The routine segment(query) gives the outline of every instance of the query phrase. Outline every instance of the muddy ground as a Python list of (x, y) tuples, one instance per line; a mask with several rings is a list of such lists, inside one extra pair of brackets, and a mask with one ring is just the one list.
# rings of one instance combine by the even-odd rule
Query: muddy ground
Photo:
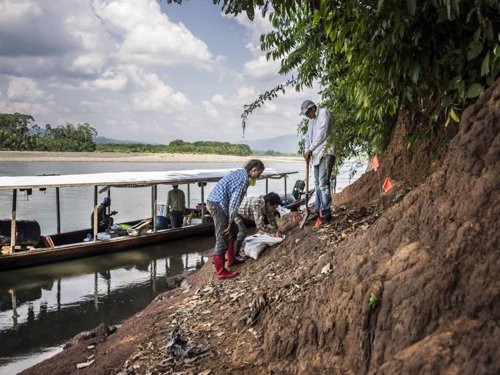
[[(116, 331), (104, 326), (78, 337), (60, 354), (27, 370), (23, 374), (411, 374), (500, 374), (500, 286), (499, 228), (500, 204), (500, 87), (498, 83), (463, 114), (457, 135), (452, 139), (449, 149), (438, 162), (424, 160), (414, 165), (420, 155), (410, 155), (403, 143), (394, 138), (387, 152), (380, 157), (382, 178), (392, 176), (394, 188), (380, 198), (378, 192), (376, 171), (368, 172), (334, 199), (334, 221), (316, 230), (310, 222), (302, 229), (293, 227), (282, 244), (266, 250), (257, 260), (235, 267), (241, 274), (236, 280), (217, 281), (210, 263), (185, 280), (180, 288), (162, 294), (143, 311), (130, 318)], [(416, 169), (419, 178), (408, 178)], [(403, 117), (397, 125), (405, 129)]]

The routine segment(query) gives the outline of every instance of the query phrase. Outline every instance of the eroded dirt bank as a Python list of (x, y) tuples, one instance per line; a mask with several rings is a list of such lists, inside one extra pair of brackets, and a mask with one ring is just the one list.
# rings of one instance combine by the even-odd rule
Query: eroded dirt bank
[[(214, 279), (211, 265), (207, 264), (181, 288), (161, 295), (145, 310), (128, 320), (112, 335), (103, 326), (93, 335), (83, 336), (60, 354), (24, 372), (30, 374), (364, 374), (500, 374), (500, 284), (499, 229), (500, 153), (500, 87), (498, 83), (463, 114), (459, 132), (454, 138), (441, 166), (417, 186), (396, 181), (395, 188), (384, 197), (385, 209), (377, 208), (378, 194), (371, 186), (376, 180), (375, 172), (369, 172), (335, 199), (335, 222), (315, 231), (310, 225), (292, 230), (282, 244), (266, 251), (257, 261), (250, 261), (239, 267), (240, 277), (234, 280), (220, 282)], [(175, 327), (179, 327), (178, 353), (167, 352), (166, 348)], [(178, 355), (181, 348), (188, 352), (186, 356)], [(86, 367), (77, 370), (77, 364), (87, 363)], [(381, 160), (398, 160), (387, 155)]]

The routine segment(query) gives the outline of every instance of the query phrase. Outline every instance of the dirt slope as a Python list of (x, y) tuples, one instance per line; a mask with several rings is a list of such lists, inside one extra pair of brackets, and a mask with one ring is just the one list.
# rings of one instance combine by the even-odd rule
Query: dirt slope
[[(499, 236), (500, 146), (500, 87), (498, 83), (463, 114), (459, 132), (454, 138), (441, 166), (420, 185), (409, 190), (401, 183), (384, 197), (385, 207), (383, 211), (370, 203), (378, 203), (376, 189), (366, 187), (376, 179), (372, 171), (343, 192), (337, 203), (334, 222), (318, 230), (309, 225), (302, 229), (293, 229), (282, 244), (266, 251), (257, 261), (250, 261), (238, 268), (242, 275), (236, 280), (221, 282), (214, 279), (211, 265), (207, 264), (180, 289), (165, 293), (143, 311), (130, 319), (112, 335), (102, 327), (96, 336), (87, 335), (55, 357), (24, 372), (30, 374), (301, 374), (500, 374), (500, 278)], [(180, 329), (175, 352), (165, 350), (175, 326)], [(78, 370), (75, 364), (89, 362), (88, 366)], [(182, 348), (187, 354), (178, 356)]]

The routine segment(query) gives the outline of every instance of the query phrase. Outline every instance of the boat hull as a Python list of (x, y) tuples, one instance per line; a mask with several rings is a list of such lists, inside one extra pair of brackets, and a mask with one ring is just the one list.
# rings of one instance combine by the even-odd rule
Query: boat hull
[(59, 244), (65, 240), (74, 237), (82, 239), (88, 231), (81, 231), (51, 236), (54, 239), (55, 248), (39, 248), (18, 252), (8, 255), (0, 255), (0, 271), (45, 264), (90, 256), (105, 254), (169, 241), (192, 238), (198, 236), (213, 234), (214, 229), (213, 222), (180, 228), (163, 230), (155, 233), (151, 233), (135, 236), (123, 236), (109, 239), (86, 242), (80, 242), (64, 244)]
[[(136, 236), (123, 236), (112, 238), (108, 240), (101, 240), (86, 242), (81, 242), (91, 230), (89, 229), (81, 230), (53, 235), (49, 236), (54, 245), (54, 248), (36, 248), (32, 250), (19, 251), (9, 255), (0, 255), (0, 271), (4, 271), (8, 270), (45, 264), (91, 256), (104, 254), (161, 243), (169, 241), (192, 238), (198, 236), (209, 235), (213, 235), (214, 231), (214, 226), (212, 221), (209, 222), (180, 228), (161, 230), (154, 233), (148, 233)], [(296, 210), (303, 204), (305, 200), (301, 199), (287, 206), (292, 211)], [(250, 221), (246, 221), (246, 225), (253, 226), (254, 222)], [(132, 225), (139, 223), (139, 221), (126, 223)], [(312, 189), (309, 194), (313, 193)]]

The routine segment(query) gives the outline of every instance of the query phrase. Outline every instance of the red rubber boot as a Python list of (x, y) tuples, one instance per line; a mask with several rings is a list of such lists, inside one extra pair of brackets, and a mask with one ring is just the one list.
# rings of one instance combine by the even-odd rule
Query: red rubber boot
[(214, 254), (212, 258), (212, 261), (214, 265), (216, 272), (217, 278), (220, 279), (230, 279), (235, 277), (239, 275), (239, 273), (237, 272), (233, 272), (229, 271), (224, 268), (224, 261), (225, 263), (224, 255)]
[(235, 243), (234, 239), (230, 239), (228, 248), (226, 252), (227, 266), (228, 267), (230, 267), (234, 265), (240, 264), (244, 262), (240, 257), (235, 257)]

